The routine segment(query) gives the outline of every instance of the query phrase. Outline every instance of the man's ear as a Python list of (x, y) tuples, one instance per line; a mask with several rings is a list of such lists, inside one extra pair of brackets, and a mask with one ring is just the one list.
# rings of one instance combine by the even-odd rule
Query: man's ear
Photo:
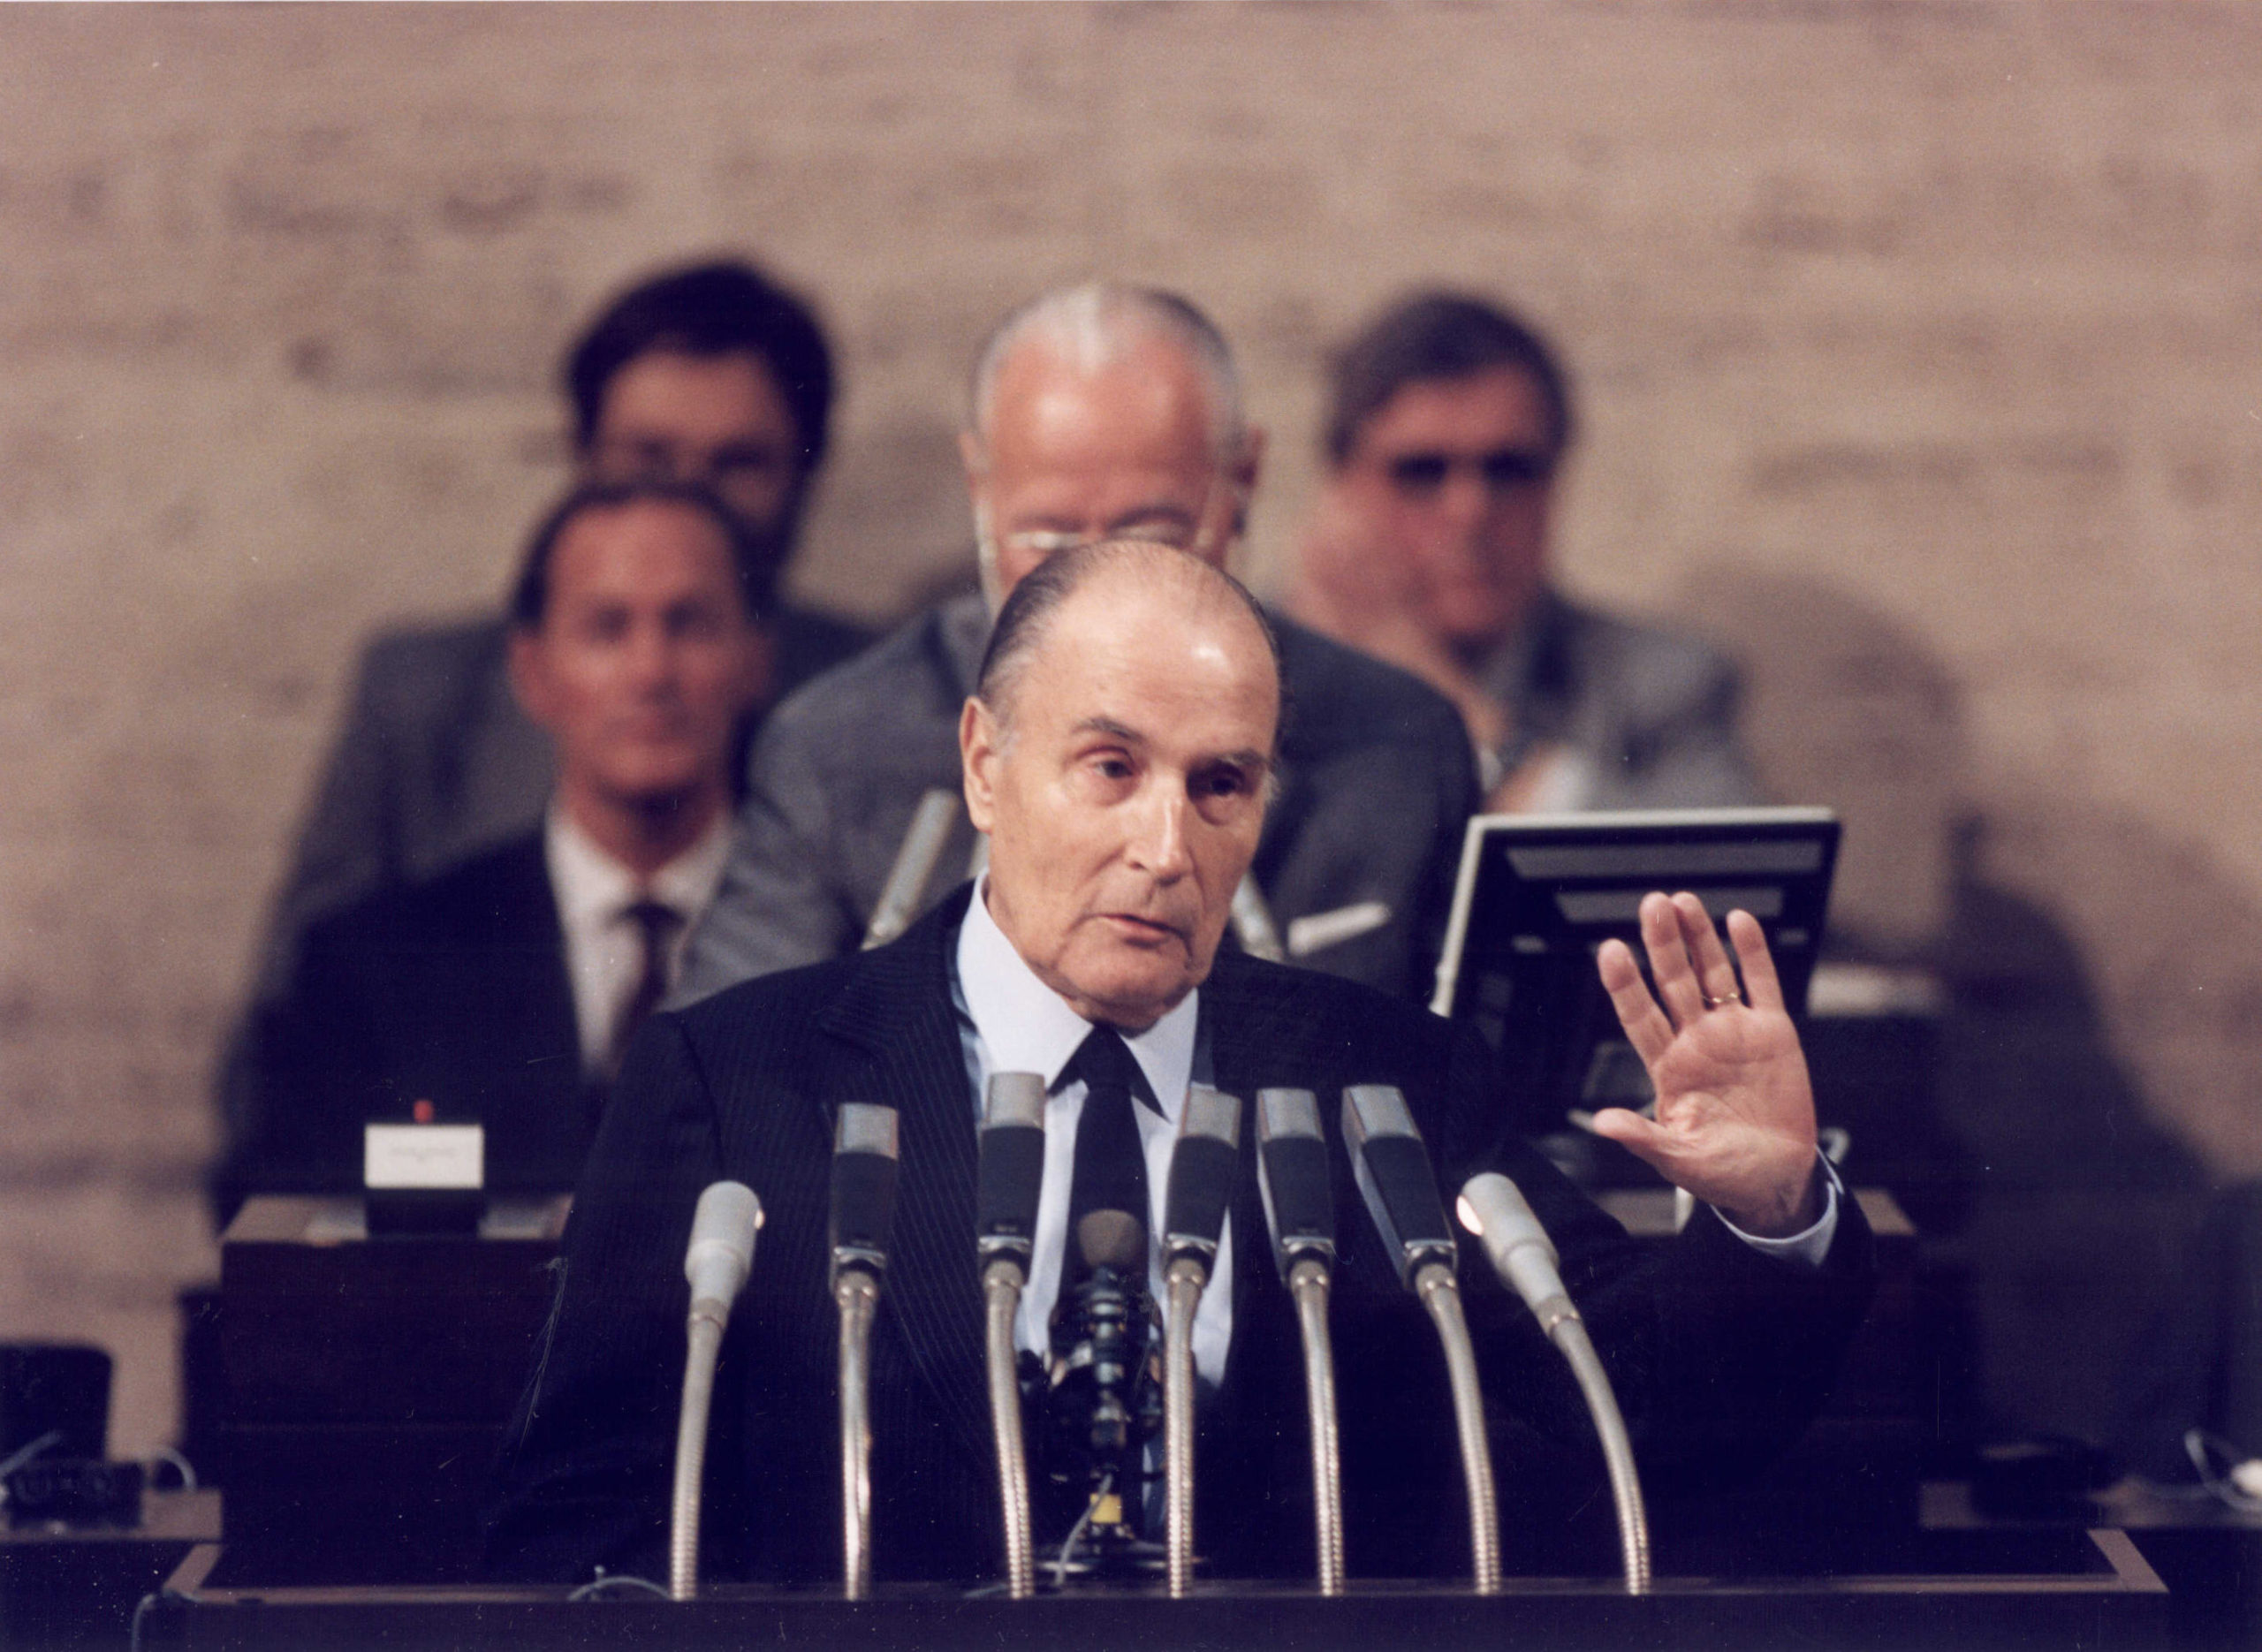
[(995, 814), (996, 764), (1000, 753), (1003, 731), (991, 709), (978, 697), (968, 696), (962, 708), (960, 731), (963, 790), (969, 819), (977, 831), (991, 832)]
[(1268, 434), (1263, 427), (1252, 425), (1246, 428), (1235, 456), (1228, 470), (1228, 477), (1235, 493), (1232, 532), (1235, 542), (1246, 539), (1249, 514), (1261, 474)]
[(540, 637), (535, 631), (514, 622), (508, 631), (507, 655), (508, 675), (513, 695), (530, 720), (546, 730), (550, 727), (548, 688)]

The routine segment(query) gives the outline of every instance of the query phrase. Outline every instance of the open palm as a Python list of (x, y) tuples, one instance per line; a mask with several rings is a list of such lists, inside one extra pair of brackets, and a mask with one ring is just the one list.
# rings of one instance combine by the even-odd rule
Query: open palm
[(1760, 926), (1748, 913), (1731, 913), (1727, 926), (1742, 971), (1742, 989), (1714, 926), (1696, 895), (1645, 896), (1640, 909), (1641, 934), (1657, 990), (1651, 991), (1629, 949), (1616, 940), (1603, 944), (1598, 967), (1622, 1027), (1648, 1071), (1658, 1095), (1654, 1119), (1619, 1108), (1598, 1112), (1593, 1125), (1747, 1231), (1765, 1236), (1798, 1232), (1816, 1217), (1816, 1131), (1811, 1088), (1803, 1053)]

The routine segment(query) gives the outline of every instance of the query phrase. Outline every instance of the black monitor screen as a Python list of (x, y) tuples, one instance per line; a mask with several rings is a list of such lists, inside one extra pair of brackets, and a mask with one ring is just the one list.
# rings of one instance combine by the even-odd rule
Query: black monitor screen
[(1508, 1063), (1520, 1127), (1536, 1136), (1561, 1130), (1569, 1111), (1617, 1105), (1644, 1106), (1651, 1095), (1645, 1073), (1623, 1036), (1596, 973), (1596, 951), (1611, 936), (1625, 940), (1641, 959), (1636, 909), (1650, 890), (1696, 892), (1716, 921), (1740, 907), (1761, 922), (1793, 1017), (1802, 1019), (1824, 923), (1841, 827), (1826, 808), (1768, 808), (1539, 816), (1479, 816), (1469, 822), (1432, 1009), (1474, 1024)]

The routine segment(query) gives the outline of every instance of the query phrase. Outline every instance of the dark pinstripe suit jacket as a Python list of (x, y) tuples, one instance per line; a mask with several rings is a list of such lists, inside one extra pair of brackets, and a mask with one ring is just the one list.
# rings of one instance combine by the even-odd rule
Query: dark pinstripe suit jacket
[[(736, 1311), (718, 1380), (706, 1501), (707, 1571), (778, 1581), (837, 1580), (840, 1565), (835, 1316), (827, 1288), (826, 1225), (831, 1110), (845, 1100), (884, 1103), (900, 1112), (901, 1195), (874, 1348), (876, 1576), (975, 1580), (1001, 1571), (994, 1469), (983, 1382), (974, 1224), (975, 1118), (948, 983), (963, 890), (889, 948), (751, 982), (654, 1021), (633, 1050), (576, 1199), (557, 1311), (505, 1452), (488, 1544), (490, 1567), (510, 1576), (583, 1578), (594, 1564), (661, 1576), (686, 1297), (680, 1261), (697, 1193), (719, 1176), (750, 1183), (766, 1209), (753, 1278)], [(1827, 1384), (1869, 1289), (1868, 1234), (1852, 1210), (1821, 1269), (1762, 1258), (1706, 1216), (1669, 1245), (1637, 1246), (1520, 1141), (1499, 1140), (1496, 1068), (1480, 1039), (1400, 1002), (1332, 978), (1222, 954), (1202, 993), (1202, 1020), (1218, 1086), (1245, 1097), (1266, 1084), (1312, 1087), (1331, 1114), (1346, 1083), (1396, 1082), (1414, 1106), (1448, 1186), (1486, 1164), (1513, 1175), (1559, 1241), (1568, 1281), (1612, 1366), (1654, 1484), (1752, 1456), (1801, 1427)], [(1340, 1257), (1333, 1317), (1342, 1389), (1348, 1557), (1354, 1572), (1400, 1576), (1464, 1570), (1468, 1553), (1443, 1372), (1433, 1336), (1373, 1238), (1335, 1137)], [(1230, 1358), (1199, 1443), (1196, 1542), (1220, 1576), (1308, 1572), (1312, 1552), (1301, 1369), (1290, 1303), (1269, 1262), (1249, 1132), (1235, 1206), (1235, 1315)], [(1591, 1494), (1601, 1474), (1574, 1388), (1534, 1328), (1478, 1262), (1462, 1276), (1493, 1412), (1511, 1557), (1534, 1563), (1567, 1505)]]

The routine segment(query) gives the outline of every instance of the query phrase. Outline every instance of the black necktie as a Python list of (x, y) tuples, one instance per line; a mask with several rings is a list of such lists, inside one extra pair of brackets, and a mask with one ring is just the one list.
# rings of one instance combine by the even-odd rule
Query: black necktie
[(662, 1000), (668, 988), (668, 944), (682, 919), (673, 908), (654, 899), (640, 898), (623, 909), (623, 915), (638, 928), (641, 943), (641, 967), (635, 987), (619, 1011), (613, 1026), (605, 1070), (606, 1078), (616, 1076), (631, 1038)]
[(1106, 1209), (1126, 1211), (1136, 1218), (1143, 1233), (1150, 1220), (1143, 1148), (1133, 1109), (1139, 1085), (1135, 1059), (1113, 1027), (1096, 1026), (1060, 1074), (1062, 1087), (1081, 1078), (1086, 1087), (1076, 1133), (1068, 1220), (1068, 1257), (1063, 1278), (1076, 1278), (1083, 1273), (1077, 1238), (1078, 1224), (1089, 1211)]

